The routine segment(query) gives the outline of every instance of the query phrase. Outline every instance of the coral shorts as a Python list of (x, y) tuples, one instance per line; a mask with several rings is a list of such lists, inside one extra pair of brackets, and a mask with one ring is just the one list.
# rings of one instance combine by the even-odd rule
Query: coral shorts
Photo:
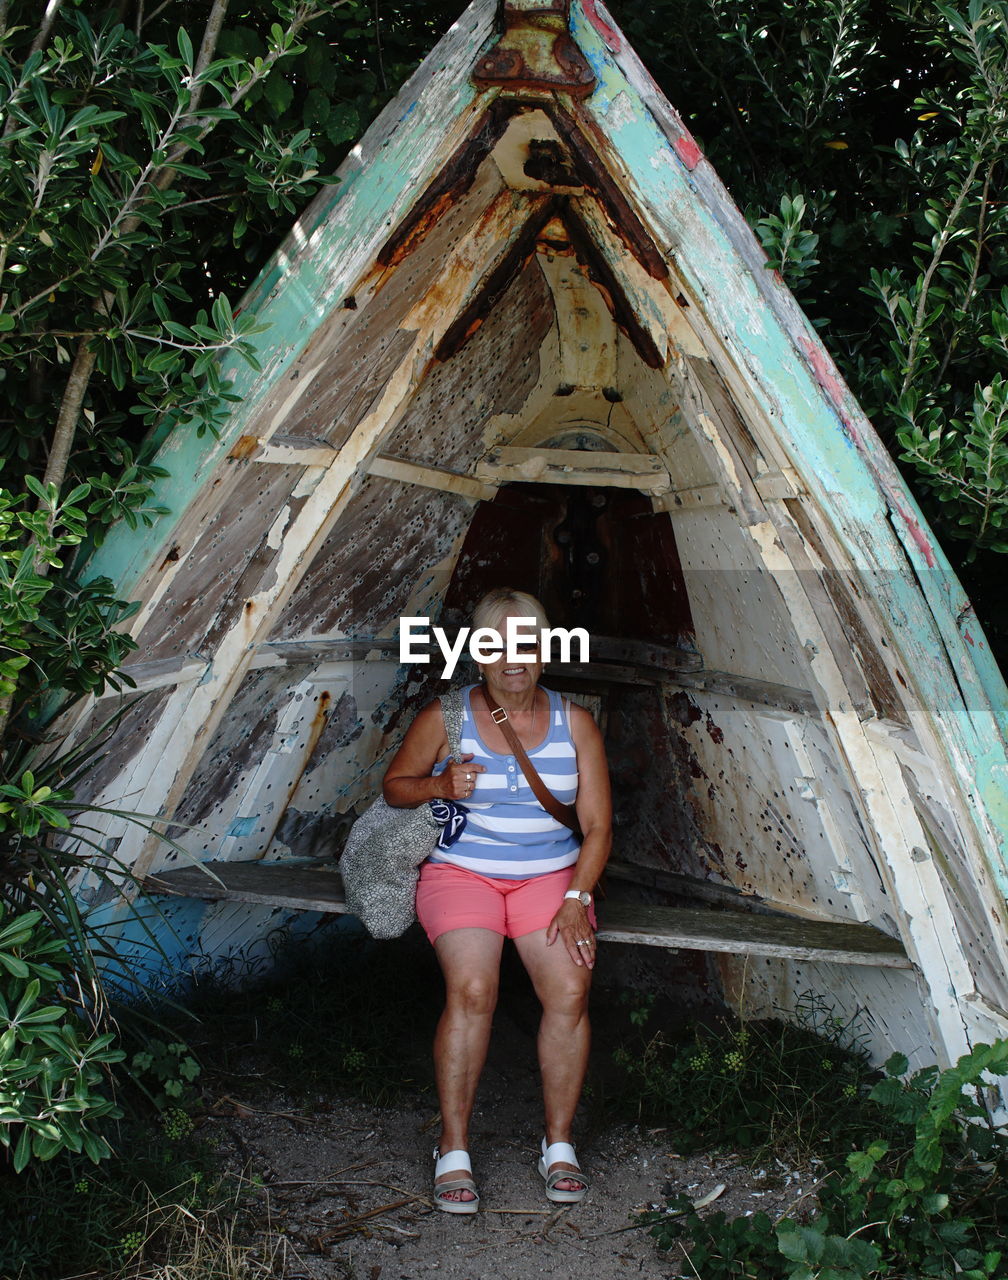
[[(446, 864), (427, 862), (421, 867), (416, 899), (417, 916), (431, 943), (447, 931), (465, 928), (484, 928), (510, 938), (520, 937), (547, 927), (556, 913), (573, 878), (574, 866), (526, 879), (495, 879)], [(588, 910), (592, 928), (597, 927), (593, 907)]]

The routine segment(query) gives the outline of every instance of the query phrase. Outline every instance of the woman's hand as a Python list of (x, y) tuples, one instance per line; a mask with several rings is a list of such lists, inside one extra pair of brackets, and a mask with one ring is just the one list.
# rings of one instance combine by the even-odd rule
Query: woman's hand
[(472, 755), (464, 756), (462, 762), (451, 761), (440, 775), (431, 776), (435, 763), (447, 755), (449, 748), (440, 702), (435, 701), (424, 708), (416, 717), (405, 735), (403, 742), (386, 771), (383, 784), (385, 802), (394, 807), (411, 808), (435, 799), (459, 800), (464, 801), (471, 796), (478, 773), (486, 771), (483, 766), (471, 764)]
[(552, 945), (559, 939), (575, 964), (585, 966), (590, 969), (594, 967), (596, 952), (596, 939), (586, 908), (575, 898), (564, 900), (547, 928), (546, 945)]
[(487, 771), (484, 766), (470, 763), (473, 759), (473, 753), (462, 755), (461, 762), (451, 762), (437, 779), (441, 793), (445, 799), (464, 801), (471, 797), (476, 783), (477, 774)]

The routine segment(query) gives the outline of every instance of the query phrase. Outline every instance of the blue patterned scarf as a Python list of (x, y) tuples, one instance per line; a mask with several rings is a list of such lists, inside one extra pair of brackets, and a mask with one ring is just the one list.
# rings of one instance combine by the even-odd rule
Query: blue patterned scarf
[(468, 810), (464, 805), (450, 800), (438, 799), (429, 802), (434, 818), (441, 828), (437, 843), (438, 849), (447, 850), (459, 839), (465, 829)]

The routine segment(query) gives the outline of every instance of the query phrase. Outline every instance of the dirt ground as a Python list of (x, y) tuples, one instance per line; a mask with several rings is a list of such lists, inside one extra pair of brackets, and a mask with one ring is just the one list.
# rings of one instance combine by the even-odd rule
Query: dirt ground
[[(490, 1276), (503, 1280), (543, 1276), (586, 1276), (593, 1280), (613, 1280), (635, 1275), (663, 1277), (694, 1275), (681, 1253), (662, 1256), (632, 1215), (680, 1191), (695, 1201), (713, 1196), (709, 1211), (723, 1210), (730, 1217), (764, 1210), (776, 1218), (807, 1199), (815, 1181), (814, 1167), (797, 1171), (771, 1159), (772, 1168), (750, 1167), (732, 1155), (679, 1155), (665, 1130), (594, 1120), (588, 1105), (576, 1140), (580, 1161), (593, 1182), (585, 1201), (575, 1206), (550, 1205), (536, 1169), (541, 1110), (532, 1025), (499, 1009), (473, 1125), (471, 1156), (482, 1199), (478, 1214), (453, 1216), (435, 1209), (430, 1198), (437, 1103), (427, 1095), (393, 1108), (371, 1108), (346, 1100), (323, 1098), (297, 1100), (281, 1094), (248, 1104), (225, 1100), (205, 1124), (226, 1165), (256, 1183), (256, 1254), (270, 1258), (270, 1273), (285, 1280), (417, 1280), (432, 1276), (469, 1280)], [(595, 1054), (612, 1050), (597, 1033)]]

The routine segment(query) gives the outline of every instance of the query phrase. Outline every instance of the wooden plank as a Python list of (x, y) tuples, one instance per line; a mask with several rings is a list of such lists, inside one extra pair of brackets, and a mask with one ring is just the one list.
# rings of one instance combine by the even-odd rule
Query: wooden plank
[(482, 481), (497, 485), (512, 481), (629, 488), (648, 493), (662, 494), (671, 488), (671, 478), (662, 460), (654, 455), (583, 450), (536, 449), (500, 446), (492, 450), (488, 456), (477, 463), (475, 474)]
[(697, 908), (676, 908), (647, 904), (606, 902), (599, 905), (599, 940), (670, 948), (831, 962), (843, 964), (909, 968), (910, 963), (899, 941), (869, 926), (839, 921), (826, 921)]
[(701, 690), (757, 705), (772, 707), (797, 716), (820, 718), (821, 713), (815, 698), (811, 691), (770, 681), (751, 678), (714, 670), (682, 668), (676, 675), (675, 683), (682, 687)]
[(652, 668), (669, 672), (698, 671), (702, 669), (703, 663), (701, 655), (691, 650), (661, 643), (621, 637), (613, 637), (595, 634), (590, 637), (590, 650), (594, 661), (615, 662), (625, 662), (634, 666)]
[(143, 892), (201, 899), (207, 901), (232, 901), (271, 906), (281, 906), (293, 910), (310, 910), (328, 913), (345, 913), (347, 909), (341, 880), (337, 872), (320, 870), (317, 866), (287, 863), (241, 862), (211, 861), (205, 864), (177, 867), (147, 876), (142, 884)]
[(415, 484), (460, 495), (475, 501), (492, 500), (497, 494), (497, 485), (485, 483), (469, 475), (465, 475), (441, 468), (422, 466), (404, 460), (384, 456), (379, 454), (372, 459), (368, 467), (369, 474), (406, 483)]
[(708, 507), (732, 507), (722, 482), (714, 482), (709, 484), (695, 485), (671, 490), (667, 493), (652, 497), (654, 510), (675, 513), (692, 509), (702, 509)]
[[(669, 907), (606, 901), (600, 905), (599, 940), (684, 949), (906, 968), (911, 966), (899, 941), (865, 925), (726, 910)], [(299, 910), (347, 913), (341, 881), (337, 873), (304, 864), (214, 861), (201, 866), (184, 866), (145, 877), (144, 892), (198, 898), (208, 901), (234, 901)]]
[(249, 456), (249, 460), (257, 463), (277, 465), (298, 465), (327, 467), (335, 460), (339, 450), (333, 446), (299, 437), (274, 433), (267, 442), (258, 442), (257, 446)]
[[(712, 506), (733, 506), (733, 499), (729, 496), (720, 482), (672, 489), (668, 492), (653, 497), (654, 509), (671, 513)], [(792, 468), (787, 467), (779, 471), (768, 471), (757, 476), (754, 482), (756, 491), (764, 501), (776, 501), (799, 496), (805, 492), (800, 480)]]
[(316, 664), (338, 662), (384, 661), (399, 664), (399, 638), (381, 637), (356, 639), (345, 637), (331, 639), (319, 637), (314, 638), (268, 641), (258, 647), (251, 666), (256, 669), (282, 664)]
[[(120, 673), (134, 680), (135, 689), (126, 691), (127, 697), (132, 693), (146, 693), (167, 686), (183, 684), (197, 680), (206, 672), (208, 665), (206, 660), (193, 654), (184, 654), (177, 657), (129, 663), (120, 669)], [(121, 697), (119, 693), (109, 690), (103, 697)]]

